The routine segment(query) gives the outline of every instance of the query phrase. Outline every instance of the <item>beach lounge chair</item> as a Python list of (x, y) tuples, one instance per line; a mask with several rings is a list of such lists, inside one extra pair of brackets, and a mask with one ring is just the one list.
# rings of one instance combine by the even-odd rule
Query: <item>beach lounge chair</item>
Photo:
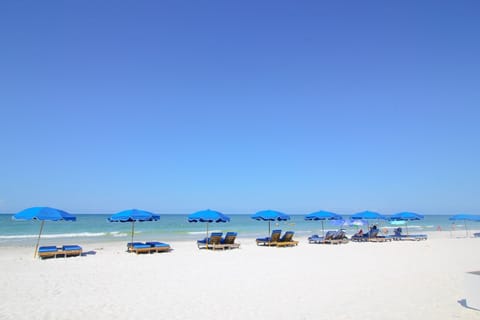
[(258, 238), (256, 240), (256, 244), (259, 246), (276, 246), (276, 243), (279, 241), (281, 233), (281, 230), (273, 230), (270, 237)]
[(69, 256), (78, 256), (82, 255), (83, 251), (82, 247), (81, 247), (77, 245), (63, 245), (62, 248), (62, 252), (66, 257)]
[(127, 251), (129, 252), (133, 252), (137, 254), (142, 253), (151, 253), (151, 246), (141, 242), (131, 242), (127, 243)]
[(344, 229), (339, 229), (339, 230), (333, 233), (332, 235), (325, 239), (323, 243), (328, 244), (339, 244), (348, 243), (349, 240), (348, 239), (346, 235), (346, 233)]
[(427, 240), (428, 236), (425, 234), (411, 234), (407, 235), (402, 233), (402, 229), (400, 227), (395, 229), (394, 230), (394, 235), (390, 237), (392, 239), (396, 241), (406, 240), (417, 241), (423, 240)]
[(58, 252), (58, 248), (55, 246), (40, 246), (38, 250), (38, 256), (43, 259), (43, 258), (52, 257), (56, 257), (56, 256)]
[(358, 232), (351, 236), (350, 240), (356, 242), (363, 242), (368, 241), (368, 237), (371, 235), (368, 233), (365, 234), (361, 228)]
[(63, 245), (62, 247), (50, 246), (43, 246), (38, 249), (38, 256), (43, 259), (43, 258), (63, 256), (63, 257), (74, 256), (80, 256), (82, 253), (82, 247), (81, 247), (77, 245)]
[(379, 230), (377, 229), (373, 229), (371, 230), (370, 231), (367, 240), (367, 241), (372, 242), (383, 242), (392, 241), (392, 238), (390, 237), (377, 235), (379, 234)]
[(480, 237), (480, 232), (478, 233), (474, 233), (474, 237)]
[(308, 238), (309, 243), (313, 243), (318, 244), (325, 243), (324, 241), (332, 238), (336, 233), (336, 231), (327, 231), (327, 233), (323, 236), (313, 235)]
[(403, 233), (402, 235), (402, 230), (400, 227), (393, 229), (394, 233), (394, 234), (389, 237), (396, 241), (401, 240), (402, 237), (404, 237)]
[(316, 234), (313, 235), (309, 237), (308, 238), (309, 243), (312, 244), (317, 243), (321, 243), (323, 241), (324, 237), (322, 236), (320, 236)]
[(199, 249), (212, 249), (214, 250), (220, 248), (220, 246), (222, 238), (223, 233), (221, 232), (212, 232), (210, 236), (210, 237), (202, 239), (203, 240), (197, 240), (197, 245)]
[(341, 229), (337, 230), (339, 231), (327, 231), (327, 232), (324, 237), (321, 237), (317, 235), (314, 235), (308, 238), (309, 242), (309, 243), (324, 244), (335, 244), (348, 243), (348, 239), (346, 236), (345, 230)]
[(278, 247), (295, 246), (298, 245), (298, 241), (293, 240), (294, 231), (287, 231), (282, 237), (276, 244), (277, 248)]
[(223, 237), (220, 244), (224, 246), (222, 247), (225, 249), (230, 249), (239, 248), (240, 244), (235, 242), (237, 234), (236, 232), (227, 232), (224, 239)]
[(154, 242), (146, 242), (145, 244), (150, 246), (151, 249), (149, 250), (152, 252), (167, 252), (171, 251), (171, 249), (170, 245), (166, 243), (153, 241)]
[(426, 240), (428, 239), (428, 235), (426, 234), (410, 234), (405, 237), (409, 240), (419, 241), (422, 240)]
[(363, 234), (359, 231), (358, 233), (353, 235), (350, 239), (351, 241), (360, 242), (369, 242), (367, 241), (374, 242), (384, 242), (393, 240), (389, 237), (381, 236), (378, 235), (379, 231), (377, 228), (373, 228), (368, 232)]

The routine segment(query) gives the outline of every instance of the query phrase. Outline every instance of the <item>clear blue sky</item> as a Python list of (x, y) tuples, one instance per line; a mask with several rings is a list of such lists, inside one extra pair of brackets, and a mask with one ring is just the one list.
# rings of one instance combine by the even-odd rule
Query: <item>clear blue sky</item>
[(0, 212), (14, 212), (30, 206), (47, 205), (78, 213), (111, 212), (133, 207), (164, 213), (186, 213), (210, 207), (227, 213), (252, 213), (263, 208), (301, 214), (321, 209), (347, 213), (368, 209), (386, 213), (408, 210), (427, 214), (464, 212), (480, 214), (480, 1), (255, 1), (24, 1), (1, 1), (0, 7)]

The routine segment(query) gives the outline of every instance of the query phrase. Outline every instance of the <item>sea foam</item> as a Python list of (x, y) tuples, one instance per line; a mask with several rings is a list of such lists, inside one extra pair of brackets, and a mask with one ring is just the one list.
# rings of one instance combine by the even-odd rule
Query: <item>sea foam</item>
[[(107, 235), (107, 234), (103, 232), (95, 233), (85, 232), (81, 232), (79, 233), (74, 233), (52, 234), (43, 234), (42, 233), (41, 238), (65, 238), (84, 237), (99, 237)], [(39, 234), (29, 234), (27, 235), (4, 235), (0, 236), (0, 239), (18, 239), (37, 238)]]

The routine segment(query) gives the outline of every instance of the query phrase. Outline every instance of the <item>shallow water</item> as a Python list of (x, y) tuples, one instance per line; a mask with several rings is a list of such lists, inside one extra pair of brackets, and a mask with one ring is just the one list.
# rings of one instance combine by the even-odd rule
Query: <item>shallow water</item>
[[(79, 214), (75, 222), (55, 221), (46, 221), (42, 235), (42, 243), (65, 241), (82, 243), (89, 242), (97, 242), (125, 240), (129, 238), (131, 233), (131, 223), (112, 223), (107, 221), (109, 214)], [(135, 237), (140, 240), (160, 240), (164, 241), (181, 240), (192, 240), (204, 237), (206, 230), (206, 223), (188, 223), (187, 215), (171, 214), (162, 214), (160, 221), (135, 223)], [(14, 221), (11, 214), (1, 214), (0, 219), (0, 245), (13, 245), (32, 244), (38, 236), (40, 221)], [(231, 221), (227, 223), (215, 223), (209, 224), (209, 231), (237, 231), (239, 238), (265, 236), (268, 232), (268, 222), (252, 220), (248, 214), (243, 215), (231, 215)], [(321, 232), (322, 227), (321, 221), (304, 221), (304, 215), (291, 215), (292, 219), (285, 222), (271, 222), (271, 229), (294, 230), (298, 236), (304, 236)], [(449, 216), (445, 215), (427, 215), (424, 220), (409, 222), (408, 229), (415, 232), (428, 231), (434, 231), (439, 228), (444, 231), (452, 230), (452, 222), (448, 220)], [(384, 221), (370, 221), (370, 223), (376, 223), (382, 228), (389, 230), (398, 227)], [(325, 230), (335, 230), (339, 227), (330, 222), (324, 222)], [(365, 230), (367, 226), (359, 227), (358, 226), (346, 227), (348, 235), (361, 228)], [(467, 228), (478, 229), (480, 224), (472, 221)], [(456, 230), (465, 228), (462, 222), (454, 225)]]

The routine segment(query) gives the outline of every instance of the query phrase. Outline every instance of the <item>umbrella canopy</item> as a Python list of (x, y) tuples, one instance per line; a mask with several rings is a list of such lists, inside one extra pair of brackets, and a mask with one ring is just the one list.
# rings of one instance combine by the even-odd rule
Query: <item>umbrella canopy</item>
[(425, 219), (424, 218), (424, 216), (416, 213), (410, 212), (401, 212), (396, 214), (395, 214), (390, 217), (390, 220), (394, 222), (405, 222), (407, 232), (407, 236), (409, 234), (408, 227), (408, 221), (412, 221)]
[(56, 221), (64, 220), (67, 221), (75, 221), (76, 217), (71, 214), (59, 209), (47, 207), (32, 207), (23, 210), (17, 213), (13, 216), (13, 220), (42, 220), (34, 254), (35, 259), (38, 250), (39, 242), (43, 228), (45, 220)]
[(156, 221), (160, 219), (160, 215), (152, 213), (147, 211), (135, 209), (128, 209), (130, 210), (125, 210), (112, 215), (112, 216), (107, 219), (110, 222), (132, 222), (131, 240), (133, 246), (134, 230), (134, 222), (152, 221)]
[(272, 210), (263, 210), (265, 211), (260, 211), (252, 215), (251, 218), (256, 220), (269, 221), (285, 221), (290, 220), (290, 216), (281, 212), (276, 211)]
[[(208, 227), (209, 223), (225, 223), (230, 221), (230, 218), (224, 214), (220, 212), (208, 209), (204, 210), (193, 213), (188, 216), (188, 222), (202, 222), (206, 223), (206, 238), (208, 238)], [(206, 242), (206, 247), (208, 250), (208, 239)]]
[(467, 221), (480, 221), (480, 217), (479, 215), (465, 214), (459, 214), (452, 216), (448, 219), (451, 220), (455, 221), (458, 220), (463, 220), (464, 222), (466, 234), (466, 236), (468, 236)]
[(369, 220), (387, 220), (387, 217), (384, 216), (379, 213), (371, 211), (362, 211), (364, 212), (360, 212), (353, 215), (351, 217), (352, 220), (367, 220), (367, 226), (369, 227), (368, 219)]
[(152, 221), (156, 221), (160, 219), (160, 215), (152, 213), (147, 211), (135, 209), (128, 209), (130, 210), (125, 210), (117, 213), (108, 218), (108, 221), (113, 222), (135, 222)]
[(379, 213), (370, 211), (364, 211), (355, 214), (351, 216), (351, 219), (355, 219), (354, 220), (358, 219), (371, 220), (369, 219), (385, 220), (388, 218), (384, 216)]
[(305, 220), (316, 220), (314, 221), (323, 220), (342, 220), (342, 216), (339, 215), (335, 213), (326, 211), (319, 211), (307, 215), (305, 218)]
[(222, 213), (212, 210), (209, 209), (205, 210), (199, 211), (189, 215), (188, 218), (188, 222), (205, 222), (209, 223), (216, 222), (214, 223), (223, 222), (229, 222), (230, 218)]
[(319, 219), (322, 223), (322, 230), (323, 236), (325, 235), (324, 228), (324, 221), (327, 220), (342, 220), (342, 216), (339, 215), (335, 213), (326, 211), (319, 211), (307, 215), (306, 217), (305, 215), (305, 220), (310, 221), (319, 221)]
[(77, 220), (75, 216), (64, 211), (59, 209), (48, 207), (34, 207), (25, 209), (15, 214), (12, 218), (15, 220), (43, 220), (58, 221), (60, 220), (73, 221)]
[(424, 216), (416, 213), (410, 212), (401, 212), (390, 216), (390, 220), (400, 220), (407, 221), (420, 220), (424, 219)]
[(448, 219), (451, 220), (458, 220), (475, 221), (480, 221), (480, 217), (479, 215), (465, 214), (459, 214), (452, 216)]
[(285, 221), (290, 220), (290, 216), (281, 212), (272, 210), (265, 210), (257, 212), (251, 216), (251, 218), (260, 221), (268, 221), (269, 223), (268, 233), (270, 236), (271, 222), (274, 221)]

